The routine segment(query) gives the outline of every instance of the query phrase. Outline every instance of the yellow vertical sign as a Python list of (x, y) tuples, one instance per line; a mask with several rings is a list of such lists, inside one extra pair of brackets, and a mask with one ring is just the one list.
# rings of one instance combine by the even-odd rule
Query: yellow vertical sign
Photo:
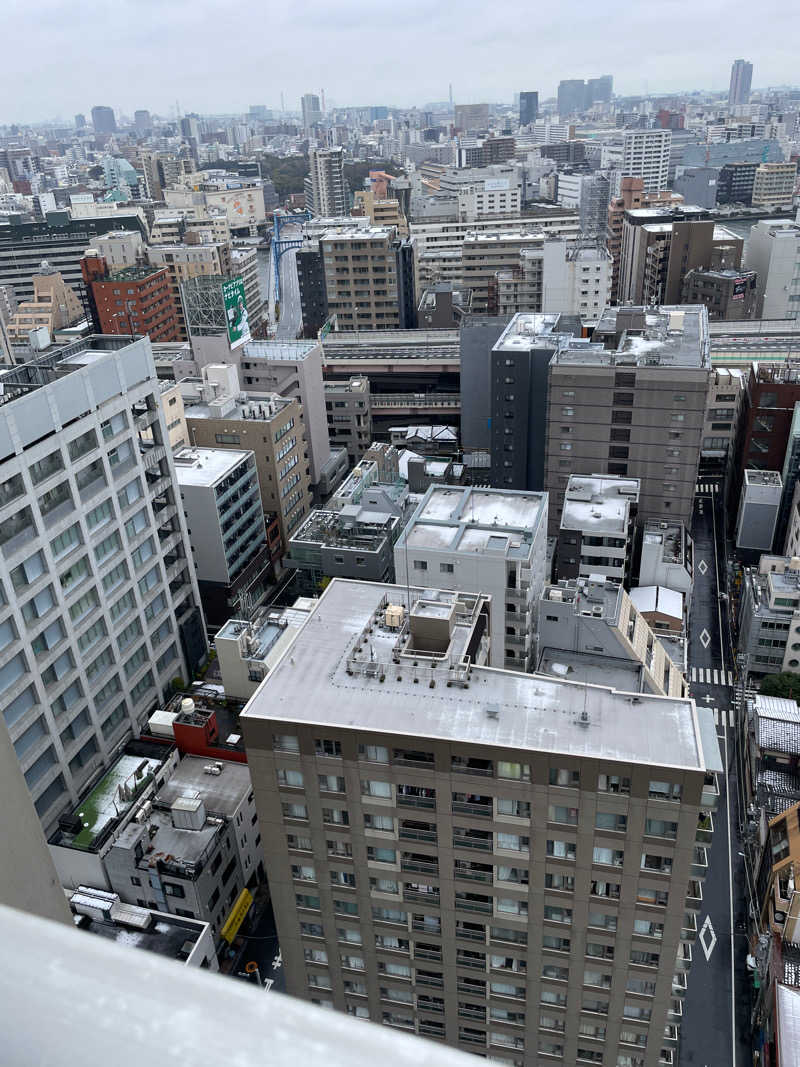
[(231, 944), (236, 935), (253, 902), (253, 897), (250, 891), (246, 888), (244, 888), (235, 902), (228, 917), (221, 930), (221, 937)]

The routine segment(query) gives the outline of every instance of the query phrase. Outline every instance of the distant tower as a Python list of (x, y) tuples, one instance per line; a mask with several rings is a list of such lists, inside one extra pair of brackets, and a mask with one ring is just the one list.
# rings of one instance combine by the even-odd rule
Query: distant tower
[(449, 101), (450, 107), (452, 110), (453, 104), (453, 90), (452, 83), (449, 83)]
[(321, 100), (321, 112), (324, 117), (326, 111), (325, 100), (325, 92), (322, 88), (320, 92)]
[(281, 106), (281, 112), (285, 112), (284, 94), (282, 90), (280, 94)]
[(732, 65), (731, 71), (728, 103), (730, 107), (749, 103), (753, 67), (751, 63), (742, 59), (736, 59)]

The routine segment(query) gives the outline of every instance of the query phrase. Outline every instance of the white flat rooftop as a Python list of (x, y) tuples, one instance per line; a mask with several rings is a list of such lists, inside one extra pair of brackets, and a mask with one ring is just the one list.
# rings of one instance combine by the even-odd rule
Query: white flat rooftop
[(176, 478), (179, 485), (194, 486), (210, 486), (226, 475), (252, 453), (244, 450), (204, 448), (184, 448), (175, 453)]
[[(301, 723), (499, 747), (692, 770), (716, 769), (721, 765), (713, 722), (709, 709), (696, 708), (693, 700), (624, 693), (603, 687), (484, 667), (473, 668), (468, 689), (438, 685), (433, 689), (413, 684), (412, 672), (391, 666), (395, 635), (376, 627), (370, 637), (375, 662), (388, 664), (384, 680), (346, 672), (348, 657), (385, 596), (394, 604), (407, 603), (406, 587), (333, 579), (286, 652), (246, 705), (241, 717), (279, 723)], [(580, 720), (586, 711), (589, 725)], [(412, 601), (422, 591), (412, 590)]]

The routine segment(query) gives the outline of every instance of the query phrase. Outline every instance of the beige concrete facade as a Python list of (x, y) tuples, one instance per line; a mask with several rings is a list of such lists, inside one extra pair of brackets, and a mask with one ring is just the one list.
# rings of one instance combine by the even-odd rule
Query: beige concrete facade
[[(644, 696), (636, 698), (599, 688), (475, 666), (466, 689), (450, 689), (426, 660), (424, 687), (404, 651), (393, 662), (379, 621), (384, 605), (404, 599), (400, 587), (334, 580), (295, 641), (249, 703), (242, 717), (289, 994), (513, 1064), (596, 1062), (657, 1067), (664, 1048), (674, 1046), (702, 891), (705, 852), (698, 844), (698, 813), (715, 805), (716, 788), (705, 772), (705, 747), (696, 734), (682, 757), (673, 746), (677, 736), (693, 736), (694, 702)], [(582, 704), (599, 730), (572, 724), (571, 714)], [(352, 644), (362, 625), (369, 652)], [(546, 710), (547, 736), (539, 733), (539, 719)], [(521, 705), (512, 709), (505, 702), (513, 691)]]

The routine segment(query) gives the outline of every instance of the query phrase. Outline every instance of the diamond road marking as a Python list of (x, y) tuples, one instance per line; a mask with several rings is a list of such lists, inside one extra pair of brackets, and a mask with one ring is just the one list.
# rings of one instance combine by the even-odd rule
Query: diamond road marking
[(710, 915), (707, 915), (700, 931), (699, 938), (706, 960), (709, 961), (710, 957), (717, 942), (716, 934), (715, 934), (711, 920)]
[(705, 575), (708, 569), (708, 565), (706, 564), (705, 560), (700, 560), (698, 565), (698, 569), (702, 575)]
[(707, 649), (709, 645), (711, 640), (711, 636), (708, 631), (705, 627), (699, 637), (700, 642), (704, 648)]

